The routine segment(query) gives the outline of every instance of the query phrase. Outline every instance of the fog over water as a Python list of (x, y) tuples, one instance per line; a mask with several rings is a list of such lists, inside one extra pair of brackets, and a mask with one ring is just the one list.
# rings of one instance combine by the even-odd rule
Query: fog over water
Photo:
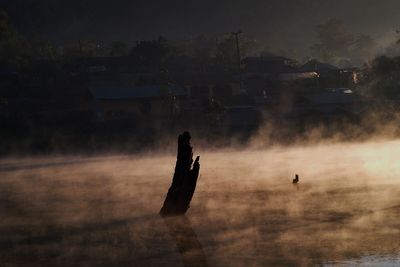
[[(392, 265), (399, 262), (400, 248), (400, 148), (400, 140), (357, 143), (343, 143), (285, 147), (257, 150), (214, 151), (197, 148), (193, 139), (194, 155), (201, 154), (201, 173), (191, 205), (186, 217), (162, 219), (158, 214), (171, 181), (175, 159), (175, 154), (163, 153), (130, 156), (124, 155), (89, 157), (70, 156), (65, 157), (5, 158), (0, 161), (0, 258), (5, 267), (26, 264), (33, 266), (244, 266), (298, 266), (344, 264), (367, 261), (375, 265), (385, 262)], [(301, 178), (297, 187), (291, 183), (296, 172)]]

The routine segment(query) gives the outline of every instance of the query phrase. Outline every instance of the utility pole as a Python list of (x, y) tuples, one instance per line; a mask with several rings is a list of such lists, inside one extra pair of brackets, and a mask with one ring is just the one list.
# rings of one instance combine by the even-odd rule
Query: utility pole
[(241, 65), (241, 58), (240, 54), (239, 39), (239, 35), (243, 33), (240, 31), (236, 31), (238, 32), (232, 32), (231, 34), (235, 36), (236, 42), (237, 54), (237, 58), (238, 70), (240, 73)]

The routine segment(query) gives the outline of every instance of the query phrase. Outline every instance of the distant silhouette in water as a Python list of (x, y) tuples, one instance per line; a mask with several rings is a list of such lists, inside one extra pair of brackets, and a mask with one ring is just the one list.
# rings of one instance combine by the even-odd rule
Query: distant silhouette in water
[(299, 180), (299, 178), (298, 174), (295, 174), (295, 177), (292, 182), (294, 184), (298, 184)]
[(183, 266), (188, 267), (204, 267), (208, 266), (206, 259), (206, 256), (204, 252), (201, 244), (198, 239), (196, 234), (192, 228), (190, 220), (185, 216), (176, 216), (174, 217), (164, 217), (164, 221), (168, 228), (170, 234), (174, 239), (177, 246), (178, 252), (180, 253), (183, 265)]
[(162, 208), (159, 213), (163, 216), (168, 216), (185, 214), (188, 209), (195, 190), (199, 174), (200, 166), (199, 161), (200, 157), (198, 155), (193, 164), (193, 156), (192, 149), (190, 142), (191, 137), (188, 131), (178, 136), (178, 145), (177, 160), (173, 179)]

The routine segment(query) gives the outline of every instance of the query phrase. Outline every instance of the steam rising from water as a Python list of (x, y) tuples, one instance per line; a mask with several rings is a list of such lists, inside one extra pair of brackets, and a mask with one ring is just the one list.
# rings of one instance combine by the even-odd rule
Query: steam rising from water
[[(195, 149), (195, 153), (202, 156), (200, 180), (185, 222), (173, 218), (165, 222), (158, 214), (172, 177), (175, 160), (174, 155), (120, 156), (94, 157), (90, 158), (68, 157), (5, 159), (0, 162), (0, 232), (0, 258), (3, 263), (57, 266), (92, 265), (117, 266), (175, 266), (196, 264), (205, 260), (209, 266), (284, 266), (322, 264), (355, 259), (368, 255), (381, 255), (393, 258), (400, 255), (400, 164), (400, 140), (362, 143), (345, 143), (245, 151), (212, 151)], [(290, 183), (295, 173), (301, 175), (298, 188)], [(190, 238), (182, 239), (186, 233)]]

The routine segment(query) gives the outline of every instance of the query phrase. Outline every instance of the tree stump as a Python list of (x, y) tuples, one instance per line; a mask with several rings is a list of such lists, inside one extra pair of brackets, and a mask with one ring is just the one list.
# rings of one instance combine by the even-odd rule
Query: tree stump
[(161, 216), (169, 216), (185, 214), (188, 209), (196, 187), (200, 166), (199, 161), (200, 157), (198, 155), (193, 164), (193, 156), (192, 149), (190, 142), (191, 137), (188, 131), (178, 136), (178, 148), (176, 165), (172, 183), (169, 189), (163, 206), (160, 211)]

